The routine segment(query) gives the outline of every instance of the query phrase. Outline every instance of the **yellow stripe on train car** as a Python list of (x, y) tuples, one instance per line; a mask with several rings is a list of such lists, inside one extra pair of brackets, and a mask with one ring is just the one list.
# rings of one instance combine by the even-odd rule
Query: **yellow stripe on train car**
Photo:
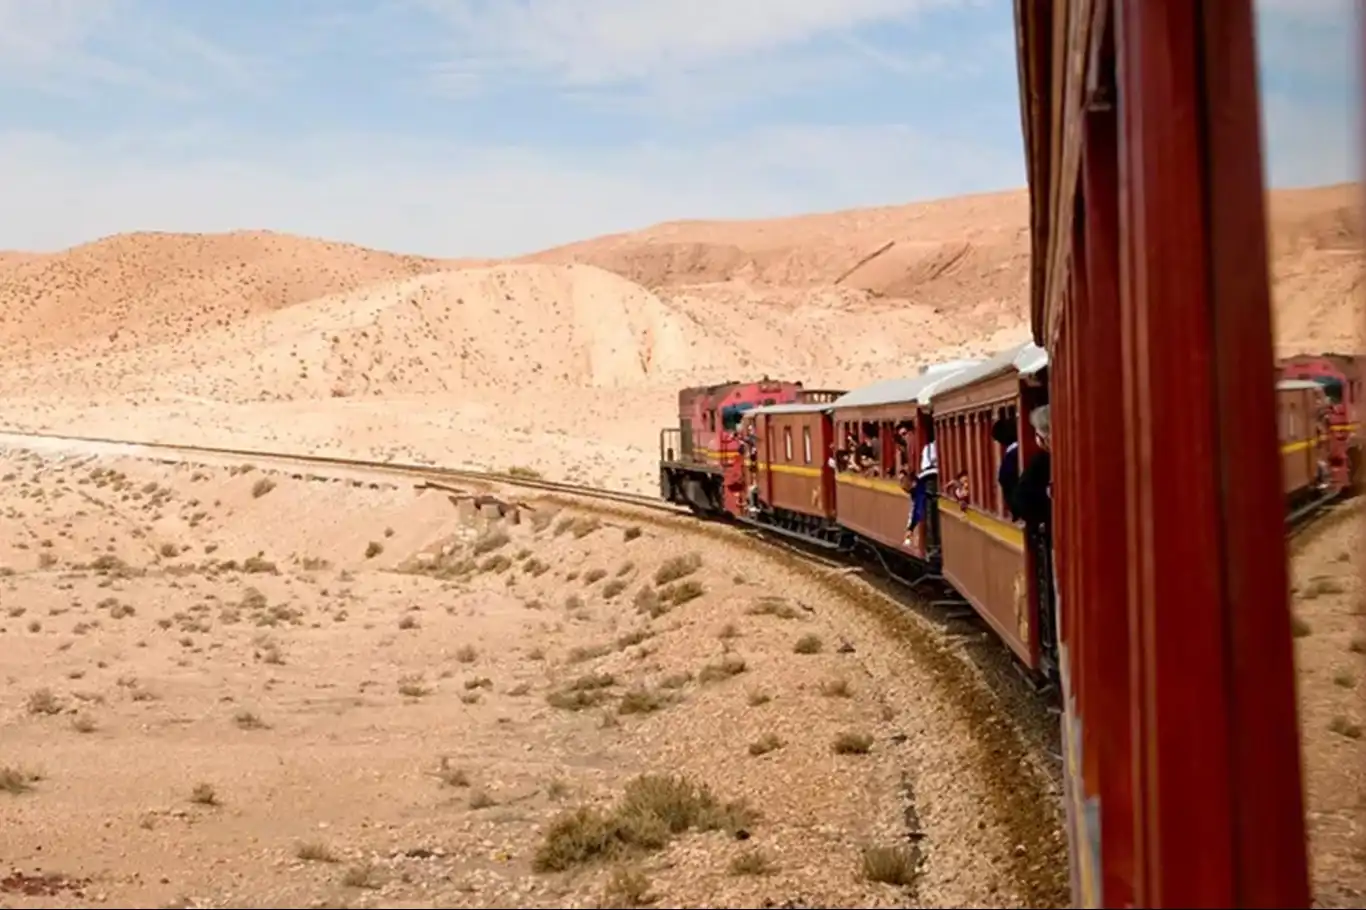
[(839, 473), (837, 477), (837, 483), (906, 498), (909, 494), (900, 485), (897, 481), (883, 478), (873, 477), (850, 473)]
[(760, 463), (760, 472), (769, 471), (773, 473), (812, 478), (817, 478), (821, 476), (822, 468), (783, 464), (766, 464)]
[(946, 516), (950, 515), (973, 526), (1004, 543), (1024, 551), (1024, 533), (1023, 528), (1005, 519), (995, 516), (969, 504), (965, 507), (955, 499), (945, 496), (939, 496), (939, 505), (941, 520)]

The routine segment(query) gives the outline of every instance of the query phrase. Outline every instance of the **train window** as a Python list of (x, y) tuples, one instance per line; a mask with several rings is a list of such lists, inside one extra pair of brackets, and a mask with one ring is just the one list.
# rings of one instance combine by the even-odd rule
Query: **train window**
[(784, 435), (785, 461), (789, 462), (793, 462), (793, 444), (791, 431), (791, 427), (784, 427)]
[(753, 408), (753, 403), (746, 402), (739, 404), (725, 407), (722, 411), (722, 424), (724, 429), (733, 433), (738, 428), (745, 412)]
[(1342, 382), (1332, 378), (1324, 376), (1316, 376), (1313, 380), (1323, 387), (1326, 394), (1330, 402), (1334, 404), (1340, 404), (1343, 399), (1343, 386)]

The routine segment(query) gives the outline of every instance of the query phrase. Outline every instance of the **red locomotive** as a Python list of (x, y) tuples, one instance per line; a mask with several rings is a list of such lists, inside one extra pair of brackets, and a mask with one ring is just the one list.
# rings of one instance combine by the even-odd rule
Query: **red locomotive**
[(660, 437), (660, 478), (662, 499), (690, 507), (697, 514), (735, 514), (744, 509), (745, 488), (740, 453), (740, 422), (745, 412), (755, 407), (795, 401), (803, 388), (800, 382), (775, 381), (765, 377), (757, 382), (729, 382), (683, 389), (679, 394), (679, 427), (662, 430)]

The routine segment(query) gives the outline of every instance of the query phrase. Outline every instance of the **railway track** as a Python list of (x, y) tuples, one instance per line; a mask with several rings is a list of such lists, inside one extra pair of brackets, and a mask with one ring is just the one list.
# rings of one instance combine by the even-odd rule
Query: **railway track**
[(1324, 495), (1289, 512), (1286, 519), (1286, 530), (1287, 538), (1293, 541), (1304, 532), (1318, 523), (1318, 520), (1324, 518), (1352, 502), (1355, 498), (1353, 494), (1346, 492), (1337, 492)]
[(2, 430), (0, 437), (11, 436), (65, 443), (106, 445), (141, 450), (157, 461), (175, 461), (167, 456), (172, 453), (226, 457), (251, 461), (260, 465), (272, 462), (314, 466), (358, 469), (413, 478), (501, 484), (532, 490), (578, 496), (619, 503), (669, 514), (690, 515), (690, 511), (652, 496), (564, 482), (552, 481), (515, 471), (504, 472), (440, 467), (432, 465), (247, 449), (152, 442), (122, 439)]

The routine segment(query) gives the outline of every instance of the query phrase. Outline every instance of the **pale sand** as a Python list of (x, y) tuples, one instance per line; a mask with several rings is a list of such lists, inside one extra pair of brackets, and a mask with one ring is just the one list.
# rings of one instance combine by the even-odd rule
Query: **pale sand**
[[(1008, 869), (1033, 862), (1056, 893), (1063, 883), (1053, 844), (1015, 845), (986, 806), (976, 739), (928, 681), (928, 672), (865, 613), (806, 576), (718, 541), (679, 519), (601, 517), (543, 505), (516, 524), (480, 516), (446, 496), (347, 473), (290, 474), (49, 451), (0, 453), (0, 503), (8, 531), (0, 540), (0, 658), (7, 694), (0, 711), (0, 852), (7, 869), (64, 876), (56, 894), (24, 896), (0, 885), (5, 906), (597, 906), (637, 906), (641, 886), (666, 906), (904, 906), (907, 889), (866, 881), (864, 849), (907, 847), (907, 805), (913, 805), (924, 863), (913, 897), (922, 906), (1020, 906)], [(667, 849), (545, 871), (532, 865), (557, 816), (578, 806), (609, 807), (636, 774), (681, 774), (758, 810), (742, 840), (723, 832), (681, 834)], [(593, 675), (611, 675), (578, 711), (558, 700)], [(867, 736), (867, 754), (837, 754), (833, 745), (842, 735)], [(668, 597), (680, 584), (695, 584), (694, 599)]]

